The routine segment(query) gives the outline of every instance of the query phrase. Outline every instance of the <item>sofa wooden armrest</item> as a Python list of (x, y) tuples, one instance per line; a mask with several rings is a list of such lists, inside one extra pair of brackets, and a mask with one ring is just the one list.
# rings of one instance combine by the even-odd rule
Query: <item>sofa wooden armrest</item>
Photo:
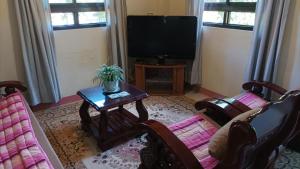
[(281, 95), (284, 95), (287, 91), (287, 90), (277, 85), (270, 82), (252, 81), (246, 83), (242, 86), (244, 90), (252, 91), (253, 92), (257, 94), (261, 94), (261, 93), (263, 89), (263, 87), (264, 87), (273, 91)]
[[(203, 168), (191, 151), (184, 145), (184, 143), (179, 140), (167, 127), (160, 123), (154, 120), (149, 120), (141, 124), (142, 126), (149, 134), (147, 138), (148, 142), (147, 148), (146, 148), (141, 151), (142, 161), (140, 168), (141, 169), (145, 168), (150, 169), (155, 168), (174, 169), (178, 168), (195, 169), (201, 169)], [(155, 154), (155, 156), (151, 155)]]
[(5, 88), (5, 92), (7, 95), (15, 92), (15, 89), (17, 89), (21, 91), (22, 92), (24, 92), (28, 89), (19, 81), (4, 81), (0, 82), (0, 88)]

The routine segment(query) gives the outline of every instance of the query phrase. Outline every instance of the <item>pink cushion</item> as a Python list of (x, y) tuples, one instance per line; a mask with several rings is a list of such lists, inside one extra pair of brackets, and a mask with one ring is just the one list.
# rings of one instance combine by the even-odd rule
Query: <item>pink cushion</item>
[(268, 102), (260, 97), (250, 92), (247, 92), (243, 93), (239, 95), (234, 97), (234, 99), (235, 99), (252, 109), (261, 108), (267, 104)]
[(237, 116), (230, 121), (225, 125), (220, 128), (212, 137), (209, 144), (208, 149), (209, 147), (209, 153), (214, 157), (219, 160), (223, 160), (225, 158), (227, 150), (228, 138), (229, 133), (232, 123), (238, 121), (247, 121), (248, 118), (260, 112), (262, 110), (260, 109), (254, 109), (249, 111), (248, 111)]
[(31, 168), (29, 169), (36, 168), (51, 169), (53, 168), (47, 156), (43, 150), (35, 137), (27, 109), (26, 108), (26, 102), (23, 97), (21, 93), (17, 92), (6, 97), (0, 98), (0, 168), (12, 168), (16, 169)]
[(211, 169), (215, 167), (218, 163), (218, 160), (209, 155), (208, 149), (208, 145), (209, 141), (214, 134), (218, 129), (211, 123), (206, 120), (201, 116), (199, 114), (188, 119), (172, 125), (168, 127), (192, 152), (199, 161), (203, 168), (207, 169)]

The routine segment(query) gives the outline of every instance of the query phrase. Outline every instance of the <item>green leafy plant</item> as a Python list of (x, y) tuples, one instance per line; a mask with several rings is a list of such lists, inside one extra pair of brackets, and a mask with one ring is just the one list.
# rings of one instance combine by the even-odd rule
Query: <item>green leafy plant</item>
[(96, 82), (100, 82), (101, 85), (104, 82), (110, 82), (115, 81), (124, 80), (124, 73), (123, 69), (116, 65), (113, 65), (109, 66), (105, 64), (103, 65), (101, 65), (99, 69), (96, 70), (96, 75), (93, 80), (94, 84)]

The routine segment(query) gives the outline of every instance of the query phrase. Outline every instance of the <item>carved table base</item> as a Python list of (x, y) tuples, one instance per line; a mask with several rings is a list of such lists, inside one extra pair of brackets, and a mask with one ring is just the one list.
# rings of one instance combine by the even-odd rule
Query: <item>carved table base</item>
[[(101, 87), (97, 87), (80, 90), (77, 94), (82, 97), (84, 101), (81, 106), (79, 112), (81, 120), (82, 129), (93, 134), (96, 138), (98, 142), (99, 147), (104, 151), (114, 146), (123, 142), (127, 141), (135, 136), (142, 134), (144, 132), (142, 128), (138, 124), (147, 120), (148, 120), (148, 113), (141, 100), (148, 97), (147, 93), (134, 87), (134, 86), (124, 83), (121, 85), (122, 91), (127, 91), (130, 95), (125, 97), (114, 99), (110, 99), (107, 95), (103, 94), (103, 91)], [(136, 107), (139, 117), (136, 116), (122, 107), (126, 104), (136, 102)], [(100, 114), (96, 116), (91, 117), (88, 110), (90, 106), (96, 109)]]
[[(114, 146), (129, 140), (134, 137), (139, 135), (143, 133), (142, 129), (138, 127), (138, 123), (148, 120), (148, 112), (139, 110), (137, 111), (141, 113), (140, 118), (134, 115), (122, 107), (122, 106), (118, 108), (111, 111), (101, 111), (100, 115), (95, 116), (90, 118), (88, 111), (89, 106), (86, 106), (86, 102), (83, 102), (82, 107), (81, 105), (80, 113), (82, 121), (82, 129), (93, 134), (96, 138), (98, 142), (99, 147), (104, 151), (113, 147)], [(137, 101), (137, 107), (144, 107), (141, 101)]]

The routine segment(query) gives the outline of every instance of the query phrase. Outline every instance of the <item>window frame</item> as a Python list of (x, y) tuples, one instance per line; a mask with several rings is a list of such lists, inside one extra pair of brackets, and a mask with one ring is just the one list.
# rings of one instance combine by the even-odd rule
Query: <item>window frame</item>
[(224, 12), (224, 14), (223, 23), (203, 22), (203, 25), (206, 26), (217, 27), (235, 29), (248, 30), (252, 31), (253, 30), (253, 26), (246, 25), (230, 24), (229, 21), (230, 16), (230, 12), (250, 12), (255, 13), (256, 9), (256, 3), (258, 2), (230, 2), (230, 0), (226, 0), (226, 2), (209, 2), (205, 3), (204, 11), (219, 11)]
[(50, 4), (51, 14), (54, 13), (73, 13), (74, 25), (67, 25), (57, 26), (53, 26), (53, 30), (58, 30), (77, 29), (85, 28), (100, 27), (104, 27), (106, 26), (106, 22), (104, 23), (97, 23), (83, 24), (79, 24), (79, 12), (105, 12), (105, 7), (104, 2), (102, 3), (77, 3), (76, 0), (72, 0), (72, 3), (48, 3)]

